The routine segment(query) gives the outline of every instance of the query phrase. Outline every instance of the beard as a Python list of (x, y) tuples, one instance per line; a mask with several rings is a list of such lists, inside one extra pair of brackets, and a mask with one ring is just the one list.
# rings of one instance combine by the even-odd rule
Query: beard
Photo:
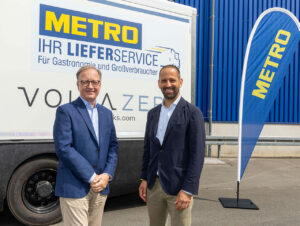
[[(170, 87), (172, 88), (165, 88), (161, 89), (161, 90), (163, 94), (165, 99), (171, 100), (175, 98), (179, 92), (179, 89), (175, 87)], [(167, 90), (171, 90), (174, 92), (167, 92)]]

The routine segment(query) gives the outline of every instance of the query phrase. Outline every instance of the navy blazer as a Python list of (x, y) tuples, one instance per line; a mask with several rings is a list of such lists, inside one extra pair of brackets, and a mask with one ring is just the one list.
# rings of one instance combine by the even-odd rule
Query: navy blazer
[(147, 122), (144, 143), (144, 152), (141, 178), (147, 180), (147, 186), (150, 190), (153, 186), (157, 175), (157, 171), (159, 171), (159, 180), (165, 192), (171, 195), (177, 195), (181, 189), (194, 194), (198, 194), (199, 179), (203, 167), (205, 146), (205, 133), (203, 116), (201, 112), (198, 108), (181, 98), (176, 107), (168, 123), (162, 146), (156, 136), (161, 107), (160, 104), (148, 112)]
[[(107, 173), (113, 177), (117, 163), (118, 145), (113, 119), (112, 112), (101, 105), (97, 104), (99, 129), (99, 144), (98, 144), (92, 123), (85, 105), (79, 97), (77, 100), (59, 107), (56, 112), (56, 117), (54, 125), (54, 141), (56, 153), (59, 160), (59, 164), (56, 179), (55, 195), (58, 196), (72, 198), (80, 198), (85, 196), (90, 190), (90, 185), (89, 181), (95, 171), (96, 174)], [(104, 195), (109, 193), (109, 185), (100, 193)]]

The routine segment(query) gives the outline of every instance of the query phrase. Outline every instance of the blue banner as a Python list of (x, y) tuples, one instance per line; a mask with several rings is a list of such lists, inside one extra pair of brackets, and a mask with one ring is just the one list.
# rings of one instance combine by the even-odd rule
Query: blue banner
[(300, 26), (297, 18), (291, 12), (281, 8), (271, 8), (262, 13), (256, 22), (250, 36), (245, 56), (242, 79), (239, 118), (239, 153), (238, 182), (242, 177), (267, 117), (282, 84), (292, 56), (296, 47), (297, 47), (300, 35), (299, 34)]

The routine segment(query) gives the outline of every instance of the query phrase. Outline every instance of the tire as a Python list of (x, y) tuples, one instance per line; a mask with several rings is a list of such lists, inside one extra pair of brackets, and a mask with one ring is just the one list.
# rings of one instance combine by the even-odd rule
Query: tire
[(58, 165), (58, 161), (53, 158), (42, 158), (33, 160), (22, 165), (15, 171), (9, 183), (7, 193), (7, 202), (10, 210), (15, 217), (21, 222), (27, 225), (47, 225), (56, 223), (62, 220), (59, 204), (59, 199), (54, 194), (56, 175)]

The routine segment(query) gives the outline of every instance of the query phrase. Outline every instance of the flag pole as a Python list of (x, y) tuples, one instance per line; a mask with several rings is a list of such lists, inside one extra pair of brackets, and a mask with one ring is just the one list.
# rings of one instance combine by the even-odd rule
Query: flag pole
[[(238, 144), (238, 148), (237, 169), (237, 183), (236, 198), (222, 198), (224, 197), (219, 198), (219, 200), (224, 208), (232, 208), (245, 209), (249, 209), (258, 210), (259, 209), (251, 200), (247, 199), (240, 199), (240, 195), (239, 188), (240, 190), (241, 171), (242, 151), (242, 128), (243, 108), (244, 87), (245, 85), (245, 67), (244, 65), (243, 71), (242, 82), (240, 98), (239, 117), (239, 127)], [(248, 57), (246, 53), (246, 58)]]
[(239, 186), (240, 184), (238, 180), (237, 183), (237, 193), (236, 191), (237, 197), (236, 201), (237, 203), (237, 207), (239, 204)]

